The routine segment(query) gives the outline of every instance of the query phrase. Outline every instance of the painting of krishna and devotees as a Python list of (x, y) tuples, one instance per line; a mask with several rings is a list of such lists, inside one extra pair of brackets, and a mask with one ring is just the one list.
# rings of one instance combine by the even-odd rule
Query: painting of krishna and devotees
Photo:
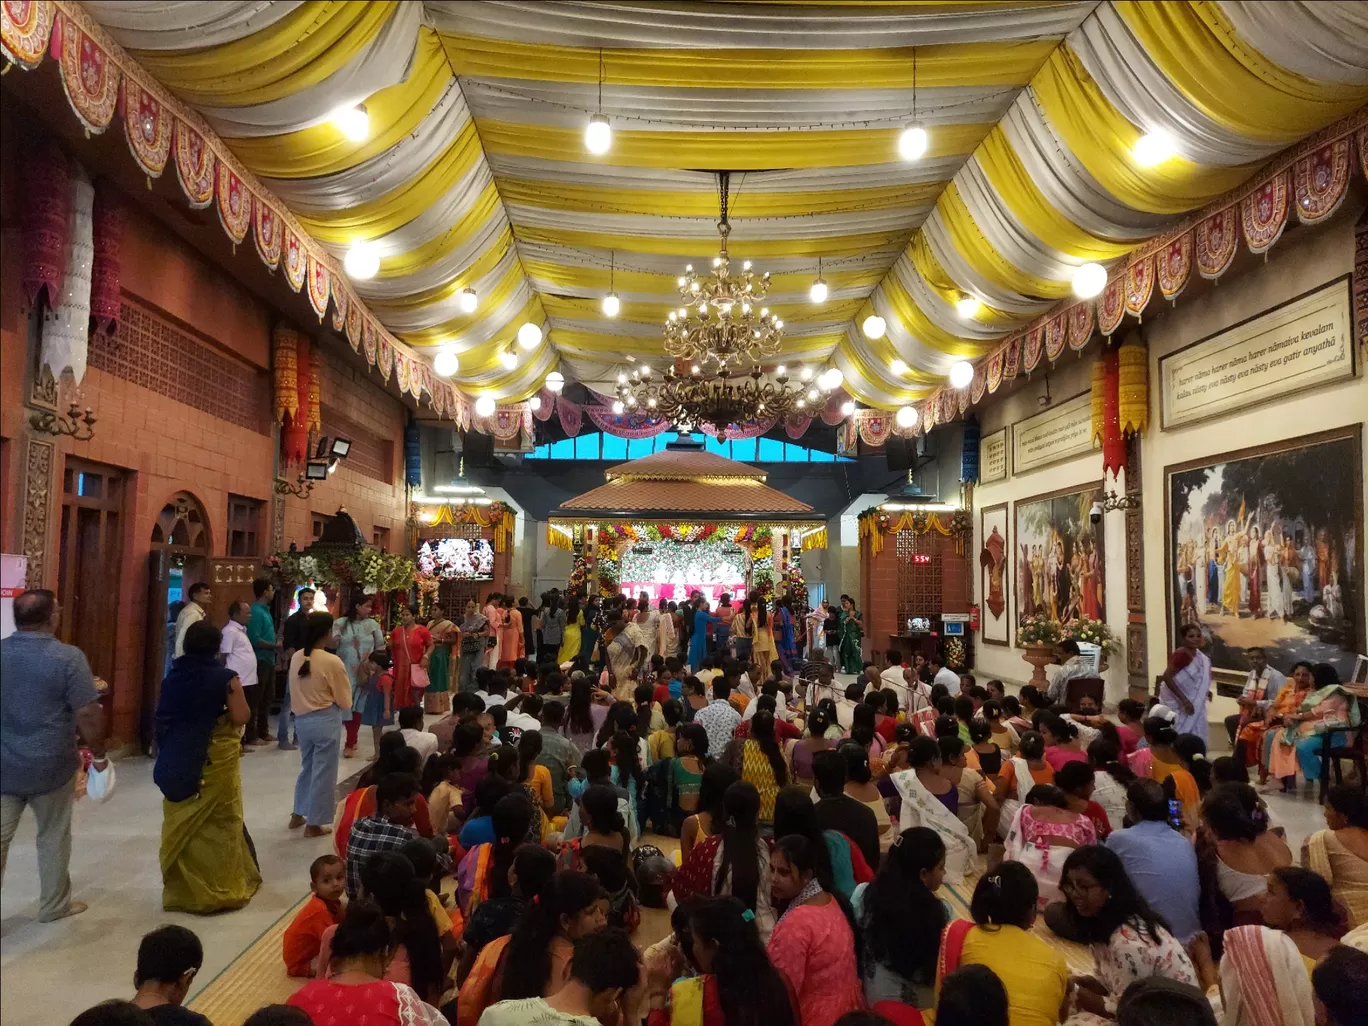
[(1093, 503), (1102, 499), (1102, 488), (1093, 486), (1070, 492), (1021, 501), (1015, 505), (1015, 565), (1018, 626), (1031, 616), (1066, 623), (1081, 616), (1104, 621), (1105, 573), (1102, 525), (1091, 523), (1090, 512)]
[(1358, 427), (1350, 431), (1290, 441), (1167, 469), (1173, 618), (1173, 638), (1182, 625), (1198, 623), (1207, 639), (1207, 651), (1216, 669), (1247, 671), (1246, 648), (1263, 647), (1270, 665), (1288, 675), (1297, 660), (1329, 663), (1348, 681), (1362, 646), (1363, 597), (1360, 592), (1362, 528), (1362, 460)]

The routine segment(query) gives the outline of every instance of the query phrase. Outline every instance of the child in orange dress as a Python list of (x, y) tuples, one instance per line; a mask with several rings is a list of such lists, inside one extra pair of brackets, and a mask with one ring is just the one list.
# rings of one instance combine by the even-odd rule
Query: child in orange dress
[(345, 863), (335, 855), (323, 855), (314, 860), (310, 867), (312, 896), (296, 916), (283, 935), (283, 956), (289, 975), (293, 977), (309, 977), (313, 975), (312, 965), (319, 953), (323, 934), (330, 927), (340, 923), (343, 911), (342, 898), (345, 888)]

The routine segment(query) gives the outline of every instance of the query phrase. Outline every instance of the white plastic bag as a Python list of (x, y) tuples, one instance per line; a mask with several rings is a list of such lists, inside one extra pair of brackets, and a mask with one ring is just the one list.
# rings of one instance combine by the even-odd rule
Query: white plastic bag
[(113, 761), (107, 761), (104, 770), (98, 770), (93, 763), (88, 772), (86, 784), (86, 795), (97, 803), (105, 803), (113, 793), (116, 786), (116, 776), (115, 767)]

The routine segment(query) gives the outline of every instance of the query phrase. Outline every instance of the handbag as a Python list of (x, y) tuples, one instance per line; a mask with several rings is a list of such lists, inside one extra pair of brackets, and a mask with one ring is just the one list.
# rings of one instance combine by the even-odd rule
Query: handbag
[(428, 670), (420, 664), (414, 663), (411, 668), (410, 685), (410, 690), (419, 691), (426, 689), (429, 685), (430, 681)]
[(86, 796), (98, 803), (105, 803), (113, 793), (116, 785), (116, 775), (113, 761), (108, 761), (104, 770), (95, 769), (93, 763), (88, 772), (86, 783)]

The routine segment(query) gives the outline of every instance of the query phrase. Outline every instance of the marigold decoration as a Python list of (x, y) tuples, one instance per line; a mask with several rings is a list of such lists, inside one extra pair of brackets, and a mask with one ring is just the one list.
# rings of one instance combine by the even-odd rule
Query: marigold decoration
[(546, 537), (549, 546), (573, 552), (574, 548), (573, 536), (561, 528), (555, 525), (547, 524)]
[(813, 531), (809, 531), (802, 536), (801, 543), (801, 550), (806, 551), (817, 549), (826, 549), (829, 543), (827, 528), (824, 526)]
[(907, 530), (917, 534), (924, 534), (932, 531), (954, 539), (957, 552), (963, 554), (965, 541), (972, 533), (972, 518), (966, 509), (958, 509), (948, 512), (926, 512), (910, 510), (895, 514), (874, 506), (857, 517), (858, 536), (861, 541), (868, 539), (870, 543), (871, 553), (876, 555), (883, 550), (885, 535)]
[(293, 415), (298, 411), (296, 333), (285, 325), (277, 325), (273, 333), (273, 370), (275, 417), (278, 423), (283, 423), (288, 415)]
[(1118, 414), (1120, 431), (1127, 436), (1143, 434), (1148, 424), (1148, 355), (1145, 345), (1133, 340), (1122, 345), (1117, 352), (1119, 365), (1118, 380)]
[[(431, 520), (427, 522), (433, 526), (464, 524), (474, 524), (482, 528), (493, 527), (494, 552), (499, 553), (505, 552), (516, 521), (516, 514), (503, 503), (495, 502), (487, 506), (470, 505), (458, 506), (447, 504), (436, 507)], [(411, 510), (416, 516), (417, 510), (416, 504)]]

